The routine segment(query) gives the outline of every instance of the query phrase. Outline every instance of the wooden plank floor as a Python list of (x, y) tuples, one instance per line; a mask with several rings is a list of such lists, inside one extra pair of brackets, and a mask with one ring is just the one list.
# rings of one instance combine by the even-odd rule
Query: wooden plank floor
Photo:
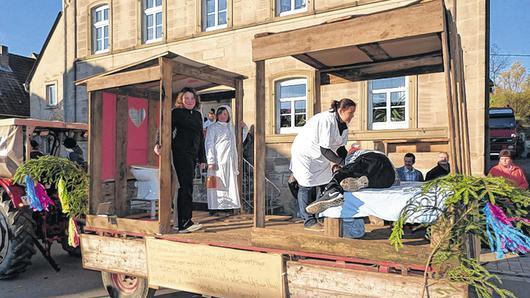
[(207, 212), (194, 212), (194, 222), (203, 224), (203, 228), (197, 232), (185, 234), (172, 233), (161, 235), (163, 239), (209, 244), (233, 246), (260, 247), (278, 249), (288, 251), (298, 251), (386, 262), (402, 263), (408, 265), (423, 266), (430, 252), (429, 242), (425, 239), (423, 231), (405, 231), (404, 242), (404, 248), (397, 253), (388, 240), (391, 230), (390, 226), (381, 226), (366, 224), (366, 235), (361, 239), (338, 238), (325, 236), (323, 232), (304, 231), (303, 224), (300, 220), (293, 219), (289, 216), (266, 216), (266, 230), (253, 230), (252, 215), (234, 215), (222, 214), (215, 216), (209, 216)]

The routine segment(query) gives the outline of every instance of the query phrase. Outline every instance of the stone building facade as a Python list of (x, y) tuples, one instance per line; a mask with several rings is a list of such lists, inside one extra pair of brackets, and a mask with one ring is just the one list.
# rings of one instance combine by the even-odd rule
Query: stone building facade
[[(255, 66), (252, 60), (251, 42), (255, 34), (266, 32), (277, 32), (314, 25), (343, 17), (377, 12), (422, 2), (413, 0), (168, 0), (65, 0), (64, 8), (50, 41), (44, 52), (31, 82), (32, 116), (47, 118), (44, 106), (35, 104), (40, 99), (45, 98), (47, 82), (57, 81), (58, 92), (64, 104), (58, 106), (67, 121), (86, 122), (88, 109), (87, 91), (82, 87), (74, 87), (74, 81), (108, 70), (142, 60), (166, 51), (171, 51), (182, 56), (247, 76), (245, 81), (244, 120), (251, 125), (255, 108)], [(435, 165), (438, 152), (448, 151), (448, 122), (444, 75), (439, 73), (412, 76), (380, 81), (347, 82), (319, 87), (319, 75), (310, 67), (292, 58), (283, 58), (267, 62), (266, 107), (267, 176), (278, 186), (285, 189), (289, 170), (290, 146), (296, 134), (297, 126), (303, 125), (304, 120), (328, 108), (332, 100), (348, 96), (358, 102), (358, 110), (350, 126), (350, 143), (358, 143), (365, 148), (375, 148), (386, 151), (399, 167), (406, 152), (414, 152), (417, 157), (417, 168), (425, 172)], [(487, 105), (488, 0), (446, 0), (447, 7), (452, 8), (449, 17), (456, 17), (457, 32), (461, 41), (465, 70), (465, 89), (468, 106), (472, 167), (473, 174), (484, 175), (486, 148), (485, 124)], [(285, 191), (284, 200), (286, 209), (290, 209), (289, 196)]]

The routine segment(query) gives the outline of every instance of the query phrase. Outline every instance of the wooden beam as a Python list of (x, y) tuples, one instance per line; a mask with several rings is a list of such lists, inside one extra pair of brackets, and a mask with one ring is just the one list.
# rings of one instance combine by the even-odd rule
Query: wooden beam
[(329, 67), (316, 59), (306, 54), (300, 54), (302, 55), (298, 55), (292, 56), (295, 58), (317, 69), (324, 69)]
[(88, 170), (90, 178), (89, 183), (89, 214), (96, 214), (98, 206), (102, 201), (101, 190), (101, 166), (102, 144), (103, 112), (103, 100), (101, 91), (89, 92), (89, 133)]
[(103, 90), (104, 89), (137, 84), (142, 83), (160, 80), (159, 66), (154, 66), (152, 67), (139, 69), (131, 71), (124, 72), (101, 77), (97, 77), (87, 81), (87, 91)]
[(252, 61), (258, 61), (319, 51), (355, 45), (359, 45), (402, 38), (442, 32), (443, 28), (443, 13), (441, 1), (437, 0), (403, 8), (357, 17), (352, 19), (283, 32), (254, 38), (252, 42), (253, 54)]
[(256, 99), (255, 106), (256, 110), (255, 115), (254, 161), (254, 227), (265, 227), (265, 194), (266, 190), (265, 179), (265, 169), (266, 165), (265, 160), (265, 153), (266, 149), (265, 140), (265, 61), (256, 61)]
[(115, 214), (118, 216), (124, 216), (128, 213), (127, 206), (127, 178), (128, 174), (127, 163), (127, 147), (128, 139), (127, 135), (128, 127), (128, 97), (123, 95), (118, 95), (117, 97), (115, 109), (116, 109), (116, 131), (115, 154), (115, 179), (114, 198)]
[(158, 165), (158, 159), (153, 149), (155, 145), (155, 141), (158, 136), (157, 121), (160, 115), (160, 111), (157, 108), (157, 103), (160, 103), (159, 98), (158, 96), (157, 100), (148, 100), (148, 165)]
[(145, 240), (124, 239), (113, 237), (108, 237), (86, 234), (82, 234), (81, 237), (82, 264), (84, 269), (118, 273), (139, 277), (147, 278), (147, 257), (145, 244)]
[(234, 109), (233, 113), (235, 114), (236, 140), (237, 153), (238, 159), (238, 165), (239, 173), (237, 178), (238, 188), (238, 192), (240, 196), (241, 212), (244, 211), (242, 199), (243, 189), (243, 146), (242, 131), (244, 95), (243, 82), (242, 80), (236, 80), (235, 93), (235, 100)]
[(362, 51), (375, 62), (382, 60), (392, 59), (391, 58), (387, 52), (377, 43), (373, 43), (371, 44), (363, 45), (359, 45), (358, 48)]
[[(161, 154), (159, 157), (159, 176), (160, 182), (159, 215), (160, 233), (166, 233), (171, 230), (171, 226), (170, 222), (171, 218), (171, 204), (173, 197), (171, 178), (172, 173), (171, 156), (171, 135), (172, 127), (171, 118), (172, 116), (171, 111), (173, 106), (172, 93), (172, 64), (170, 59), (164, 58), (159, 58), (160, 72), (160, 88), (161, 92), (160, 101), (160, 136)], [(176, 205), (174, 211), (176, 214)]]
[(31, 144), (30, 144), (35, 127), (33, 126), (26, 126), (25, 129), (25, 161), (29, 161), (31, 158), (31, 150), (32, 152)]
[(151, 235), (160, 234), (159, 225), (158, 221), (154, 220), (145, 220), (122, 218), (117, 217), (117, 218), (112, 219), (106, 216), (101, 216), (87, 215), (87, 229), (98, 230), (98, 229), (107, 230), (111, 230), (117, 233), (125, 233), (147, 235)]
[(285, 230), (278, 230), (271, 228), (254, 228), (251, 234), (251, 242), (253, 246), (303, 252), (324, 254), (334, 256), (350, 257), (376, 261), (397, 262), (406, 265), (415, 265), (424, 266), (428, 258), (429, 252), (427, 247), (410, 246), (406, 245), (397, 252), (392, 245), (378, 241), (371, 241), (331, 237), (314, 233), (293, 232)]
[(455, 141), (456, 141), (455, 120), (452, 108), (453, 101), (452, 96), (451, 82), (450, 69), (450, 56), (448, 40), (447, 31), (445, 12), (444, 13), (443, 22), (444, 30), (441, 34), (444, 71), (446, 90), (447, 104), (447, 108), (449, 127), (449, 156), (449, 160), (452, 173), (460, 173), (458, 160), (456, 160), (457, 152)]
[(230, 77), (224, 76), (211, 71), (213, 69), (209, 67), (193, 68), (187, 65), (182, 64), (176, 61), (168, 60), (168, 64), (169, 62), (172, 66), (173, 74), (178, 74), (213, 83), (230, 87), (235, 88), (235, 79)]

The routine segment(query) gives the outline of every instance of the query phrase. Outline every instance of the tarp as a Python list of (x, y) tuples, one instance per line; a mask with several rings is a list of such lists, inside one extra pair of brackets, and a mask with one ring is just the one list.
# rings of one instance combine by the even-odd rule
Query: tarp
[(0, 177), (10, 178), (13, 176), (19, 165), (23, 163), (24, 152), (23, 143), (23, 134), (21, 126), (0, 126)]

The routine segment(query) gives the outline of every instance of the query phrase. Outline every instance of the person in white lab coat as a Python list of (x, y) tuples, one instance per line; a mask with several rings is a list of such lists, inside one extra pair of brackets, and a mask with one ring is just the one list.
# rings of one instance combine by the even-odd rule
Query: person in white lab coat
[(348, 124), (352, 119), (356, 109), (356, 105), (354, 101), (348, 98), (344, 98), (339, 101), (333, 101), (330, 110), (318, 114), (309, 119), (294, 140), (291, 150), (291, 163), (290, 168), (299, 185), (299, 189), (297, 197), (298, 201), (300, 214), (304, 220), (304, 228), (308, 230), (319, 231), (323, 230), (322, 225), (317, 222), (315, 215), (306, 212), (306, 207), (316, 199), (316, 191), (317, 187), (322, 187), (329, 183), (333, 176), (332, 169), (334, 165), (342, 165), (347, 154), (345, 147), (347, 142), (348, 132)]
[(227, 106), (222, 106), (217, 109), (216, 113), (217, 121), (208, 127), (208, 131), (205, 142), (206, 152), (206, 157), (208, 165), (208, 175), (212, 177), (216, 177), (216, 187), (211, 188), (207, 188), (208, 209), (212, 212), (216, 210), (236, 209), (240, 208), (240, 200), (238, 190), (237, 178), (238, 172), (238, 156), (234, 128), (230, 121), (230, 108)]

